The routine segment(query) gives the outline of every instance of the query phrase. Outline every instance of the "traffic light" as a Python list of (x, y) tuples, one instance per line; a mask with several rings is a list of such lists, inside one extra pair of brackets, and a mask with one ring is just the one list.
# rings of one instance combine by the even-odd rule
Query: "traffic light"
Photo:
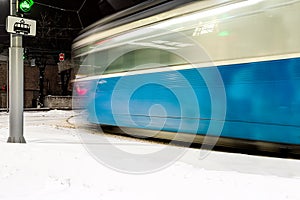
[(18, 0), (18, 4), (16, 5), (18, 5), (17, 10), (18, 13), (26, 13), (30, 12), (31, 9), (34, 3), (34, 1), (32, 0)]

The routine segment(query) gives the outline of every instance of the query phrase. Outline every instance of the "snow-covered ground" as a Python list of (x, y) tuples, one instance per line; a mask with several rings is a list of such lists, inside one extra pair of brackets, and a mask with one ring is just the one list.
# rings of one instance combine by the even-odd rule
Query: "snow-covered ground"
[[(92, 151), (82, 135), (91, 135), (96, 139), (94, 145), (98, 147), (108, 145), (102, 142), (101, 138), (108, 137), (109, 145), (114, 145), (122, 151), (127, 151), (131, 154), (146, 155), (159, 149), (166, 148), (163, 144), (143, 143), (133, 140), (127, 140), (123, 138), (91, 134), (91, 131), (75, 128), (67, 122), (76, 114), (72, 111), (53, 111), (45, 112), (25, 112), (25, 123), (24, 134), (27, 144), (10, 144), (6, 143), (8, 136), (8, 113), (0, 112), (0, 200), (49, 200), (105, 199), (127, 199), (132, 200), (139, 199), (231, 199), (300, 199), (300, 161), (295, 160), (271, 158), (216, 152), (210, 152), (205, 158), (201, 158), (198, 149), (186, 149), (178, 147), (169, 147), (175, 150), (184, 150), (185, 154), (181, 158), (162, 168), (148, 173), (137, 174), (122, 172), (113, 169), (104, 163)], [(119, 161), (120, 167), (125, 159), (112, 152), (105, 152), (107, 157)], [(139, 161), (131, 158), (126, 161), (137, 166)]]

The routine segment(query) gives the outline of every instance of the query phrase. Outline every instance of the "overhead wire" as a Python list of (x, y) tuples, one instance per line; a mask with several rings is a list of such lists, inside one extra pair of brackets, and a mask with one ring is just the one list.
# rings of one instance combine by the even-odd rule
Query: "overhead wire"
[(34, 2), (38, 5), (42, 6), (47, 7), (58, 10), (65, 12), (71, 12), (76, 13), (80, 24), (82, 30), (84, 27), (84, 26), (81, 19), (80, 14), (81, 9), (82, 9), (86, 2), (86, 0), (84, 0), (80, 7), (78, 8), (80, 9), (75, 10), (63, 8), (47, 4), (38, 2)]
[(77, 12), (77, 10), (74, 10), (62, 8), (55, 6), (53, 6), (51, 5), (38, 2), (35, 2), (35, 4), (47, 7), (54, 9), (55, 9), (66, 12)]
[(85, 4), (86, 2), (86, 0), (84, 0), (84, 1), (81, 6), (77, 11), (77, 15), (80, 23), (81, 25), (82, 30), (84, 28), (80, 15), (80, 13), (79, 13)]

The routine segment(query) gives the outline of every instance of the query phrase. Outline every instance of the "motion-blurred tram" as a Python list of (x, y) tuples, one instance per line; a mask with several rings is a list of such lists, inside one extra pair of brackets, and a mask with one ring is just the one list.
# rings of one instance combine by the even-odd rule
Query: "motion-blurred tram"
[(266, 144), (292, 145), (299, 148), (300, 141), (300, 0), (219, 0), (185, 1), (160, 1), (146, 2), (101, 20), (87, 28), (75, 39), (72, 48), (73, 62), (78, 68), (74, 89), (74, 94), (87, 96), (86, 105), (89, 121), (96, 124), (154, 130), (164, 132), (175, 137), (181, 132), (181, 140), (192, 137), (194, 141), (204, 136)]

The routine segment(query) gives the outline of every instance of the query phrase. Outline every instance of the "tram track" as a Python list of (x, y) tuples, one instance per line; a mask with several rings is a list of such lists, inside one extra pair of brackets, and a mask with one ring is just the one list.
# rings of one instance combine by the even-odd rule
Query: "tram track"
[[(157, 131), (141, 129), (137, 128), (133, 128), (110, 126), (101, 126), (98, 124), (85, 123), (81, 124), (74, 124), (74, 122), (70, 122), (76, 117), (79, 117), (80, 115), (69, 117), (66, 121), (72, 126), (77, 129), (83, 129), (93, 134), (100, 134), (105, 135), (111, 137), (117, 137), (121, 139), (138, 141), (144, 143), (158, 143), (166, 145), (170, 145), (198, 149), (211, 150), (224, 152), (263, 156), (272, 157), (285, 158), (300, 159), (300, 146), (296, 145), (290, 145), (277, 143), (273, 143), (257, 141), (245, 140), (221, 137), (218, 138), (210, 136), (200, 135), (196, 135), (183, 133), (176, 133), (164, 131)], [(176, 141), (174, 138), (176, 134)]]

